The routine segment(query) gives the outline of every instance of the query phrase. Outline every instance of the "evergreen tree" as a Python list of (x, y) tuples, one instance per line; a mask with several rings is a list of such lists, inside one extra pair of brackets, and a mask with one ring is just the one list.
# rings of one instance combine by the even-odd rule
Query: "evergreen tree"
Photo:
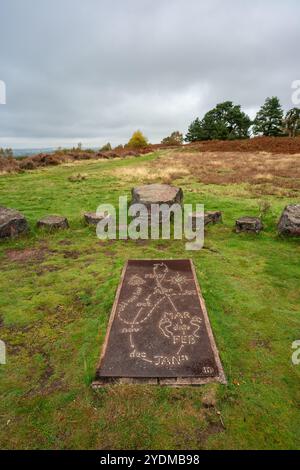
[(239, 105), (235, 105), (230, 101), (218, 104), (214, 109), (207, 112), (201, 122), (198, 118), (192, 122), (188, 130), (185, 140), (189, 142), (204, 140), (211, 140), (215, 139), (222, 140), (229, 140), (249, 138), (249, 130), (252, 123), (250, 118), (245, 113), (241, 111), (241, 107)]
[(283, 110), (278, 97), (271, 97), (271, 98), (267, 98), (264, 104), (258, 112), (254, 121), (253, 131), (254, 135), (274, 136), (278, 136), (282, 135), (283, 119)]
[(185, 137), (185, 141), (188, 142), (193, 142), (201, 140), (203, 140), (202, 137), (203, 133), (202, 132), (201, 122), (199, 118), (196, 118), (190, 125), (188, 129), (188, 131)]
[(241, 111), (241, 106), (235, 105), (230, 101), (227, 101), (219, 104), (205, 115), (201, 123), (202, 127), (203, 138), (211, 140), (213, 139), (226, 140), (244, 139), (249, 137), (249, 130), (252, 123), (250, 118), (245, 113)]

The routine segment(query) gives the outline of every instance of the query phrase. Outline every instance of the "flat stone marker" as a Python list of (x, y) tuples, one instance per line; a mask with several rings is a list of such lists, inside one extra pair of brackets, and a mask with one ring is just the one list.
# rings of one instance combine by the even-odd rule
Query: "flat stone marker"
[(44, 217), (37, 222), (37, 227), (47, 229), (51, 231), (61, 229), (65, 229), (69, 228), (68, 219), (62, 216), (53, 215), (49, 215)]
[(211, 329), (204, 301), (197, 282), (194, 268), (191, 260), (129, 260), (124, 268), (112, 311), (93, 387), (97, 388), (110, 383), (144, 383), (176, 386), (185, 385), (198, 385), (216, 381), (226, 383), (225, 377)]

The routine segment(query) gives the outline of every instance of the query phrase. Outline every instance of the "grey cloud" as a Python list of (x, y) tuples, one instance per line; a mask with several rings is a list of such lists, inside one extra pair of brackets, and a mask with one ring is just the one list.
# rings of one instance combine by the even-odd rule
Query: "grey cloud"
[(0, 145), (29, 145), (81, 141), (87, 144), (100, 144), (108, 140), (114, 143), (125, 142), (135, 128), (141, 128), (153, 143), (175, 129), (185, 131), (190, 121), (198, 115), (202, 115), (218, 102), (229, 99), (239, 103), (253, 114), (267, 96), (277, 94), (286, 108), (291, 107), (291, 82), (300, 77), (297, 56), (300, 34), (299, 21), (300, 5), (298, 1), (256, 0), (247, 3), (237, 0), (201, 2), (197, 0), (116, 0), (112, 1), (96, 0), (1, 0), (0, 59), (0, 78), (7, 84), (7, 104), (0, 107)]

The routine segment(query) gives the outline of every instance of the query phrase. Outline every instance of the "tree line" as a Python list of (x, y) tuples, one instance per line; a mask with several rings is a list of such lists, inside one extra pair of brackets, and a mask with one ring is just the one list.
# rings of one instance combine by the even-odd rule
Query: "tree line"
[(261, 135), (265, 136), (274, 137), (284, 136), (295, 137), (300, 134), (300, 109), (295, 107), (289, 110), (285, 115), (278, 97), (268, 97), (265, 102), (258, 112), (254, 120), (251, 120), (249, 116), (241, 110), (241, 105), (235, 105), (230, 100), (216, 105), (216, 107), (206, 113), (202, 120), (197, 117), (190, 125), (184, 140), (188, 142), (207, 140), (229, 140), (246, 139), (253, 135), (257, 136)]
[[(231, 101), (226, 101), (216, 105), (216, 107), (206, 113), (202, 119), (197, 118), (191, 123), (185, 136), (177, 130), (173, 132), (162, 140), (160, 144), (169, 145), (182, 145), (184, 141), (189, 142), (212, 140), (228, 140), (247, 139), (253, 136), (262, 136), (275, 137), (286, 136), (293, 137), (300, 136), (300, 109), (296, 107), (289, 109), (285, 115), (282, 106), (278, 97), (270, 97), (265, 100), (253, 121), (242, 109), (240, 105), (236, 105)], [(148, 145), (148, 140), (140, 131), (136, 131), (128, 142), (124, 147), (140, 147)]]

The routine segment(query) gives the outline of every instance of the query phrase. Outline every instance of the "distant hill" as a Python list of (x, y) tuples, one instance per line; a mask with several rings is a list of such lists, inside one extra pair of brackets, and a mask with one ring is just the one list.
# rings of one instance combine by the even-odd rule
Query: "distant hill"
[(13, 149), (14, 158), (15, 157), (22, 157), (31, 156), (40, 153), (52, 153), (56, 151), (56, 148), (52, 148), (54, 147), (50, 148), (35, 148), (17, 149)]
[[(51, 153), (55, 153), (58, 149), (57, 147), (50, 147), (46, 148), (31, 148), (17, 149), (13, 149), (13, 153), (15, 158), (21, 157), (25, 157), (35, 155), (41, 153), (47, 153), (47, 154)], [(97, 148), (95, 147), (83, 147), (82, 150), (90, 149), (91, 150), (97, 150)], [(71, 147), (65, 147), (63, 148), (67, 148), (71, 151)]]

